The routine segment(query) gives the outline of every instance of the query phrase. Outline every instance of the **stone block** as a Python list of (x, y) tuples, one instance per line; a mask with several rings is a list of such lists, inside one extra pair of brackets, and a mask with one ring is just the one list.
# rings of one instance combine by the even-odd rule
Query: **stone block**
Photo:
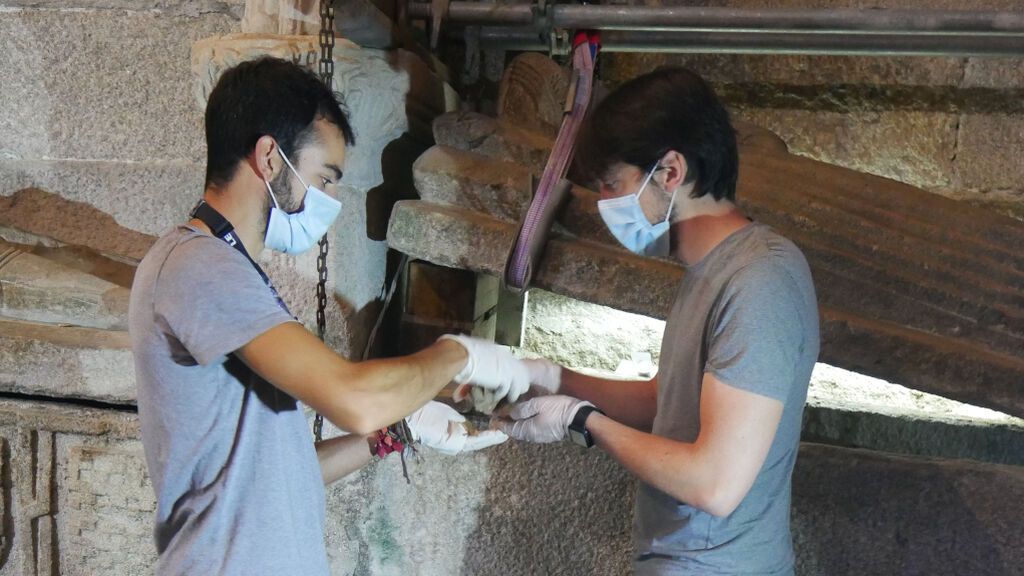
[(150, 11), (122, 11), (114, 18), (108, 10), (50, 10), (16, 9), (0, 13), (0, 51), (19, 66), (4, 66), (0, 80), (0, 132), (8, 136), (0, 144), (0, 158), (28, 160), (61, 159), (160, 162), (176, 160), (203, 161), (202, 114), (189, 96), (190, 74), (188, 63), (189, 48), (194, 40), (234, 29), (238, 25), (233, 17), (218, 13), (189, 16), (172, 16)]
[(1024, 88), (1024, 62), (1018, 58), (969, 58), (967, 63), (961, 87), (970, 88), (986, 88), (1006, 90)]
[[(995, 342), (1000, 331), (987, 328), (964, 334), (952, 329), (944, 336), (875, 317), (887, 318), (890, 311), (916, 326), (935, 318), (949, 319), (932, 311), (929, 317), (908, 317), (909, 310), (898, 310), (904, 302), (870, 295), (871, 285), (859, 285), (863, 295), (856, 312), (848, 312), (842, 301), (822, 297), (822, 361), (910, 386), (917, 389), (1019, 415), (1024, 413), (1017, 385), (1024, 370), (1013, 336), (1001, 341), (1002, 351), (994, 351), (966, 337)], [(657, 318), (666, 316), (683, 270), (678, 263), (638, 257), (607, 245), (581, 240), (553, 238), (535, 269), (534, 286), (585, 301)], [(515, 226), (468, 210), (407, 200), (396, 205), (388, 235), (390, 245), (398, 251), (442, 265), (500, 275), (504, 267), (506, 251), (515, 234)], [(828, 259), (816, 261), (810, 253), (816, 276)], [(822, 284), (819, 277), (819, 293), (829, 294), (831, 283)], [(871, 310), (870, 304), (897, 307)], [(918, 278), (919, 285), (926, 286), (932, 281)]]
[(19, 320), (117, 330), (126, 330), (129, 290), (100, 278), (25, 251), (24, 247), (0, 241), (0, 315)]
[(74, 327), (54, 326), (0, 319), (0, 387), (4, 392), (64, 398), (73, 398), (121, 404), (134, 404), (135, 392), (134, 370), (128, 332)]
[(634, 77), (666, 65), (676, 65), (688, 67), (714, 84), (766, 84), (779, 87), (794, 86), (826, 86), (839, 83), (850, 85), (866, 84), (877, 85), (957, 86), (963, 74), (963, 59), (938, 57), (892, 57), (726, 54), (700, 54), (614, 53), (605, 56), (605, 81), (611, 86), (616, 86)]
[(151, 11), (170, 16), (180, 16), (195, 17), (205, 14), (219, 13), (227, 15), (237, 20), (241, 18), (245, 6), (246, 0), (69, 0), (3, 0), (2, 4), (6, 7), (69, 10), (67, 9), (88, 10), (136, 11)]
[(957, 155), (957, 116), (953, 114), (909, 111), (863, 112), (846, 114), (790, 109), (744, 109), (736, 111), (737, 116), (775, 132), (787, 143), (790, 152), (848, 168), (889, 178), (915, 186), (926, 188), (949, 186), (953, 178), (953, 162)]
[(966, 114), (960, 118), (958, 152), (954, 161), (957, 188), (964, 189), (999, 190), (1024, 190), (1024, 116), (999, 114), (985, 115)]
[(188, 213), (202, 195), (204, 176), (201, 165), (181, 161), (142, 163), (73, 161), (38, 161), (0, 160), (0, 223), (68, 243), (86, 246), (100, 252), (138, 260), (143, 256), (156, 237), (187, 218)]
[(462, 150), (475, 152), (496, 159), (504, 159), (524, 166), (534, 174), (539, 175), (543, 172), (554, 140), (547, 135), (523, 129), (508, 122), (504, 122), (476, 112), (461, 111), (451, 113), (438, 117), (433, 124), (433, 133), (437, 144)]
[(1017, 527), (1019, 511), (1011, 510), (1024, 502), (1024, 471), (1019, 467), (911, 458), (803, 443), (793, 476), (793, 528), (798, 574), (878, 574), (913, 573), (951, 576), (970, 573), (1011, 574), (1021, 565), (1024, 535)]

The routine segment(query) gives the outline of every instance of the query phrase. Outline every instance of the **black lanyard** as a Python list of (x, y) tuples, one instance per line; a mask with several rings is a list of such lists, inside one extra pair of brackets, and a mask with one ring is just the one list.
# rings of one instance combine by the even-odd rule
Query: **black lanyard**
[(200, 220), (210, 229), (214, 236), (218, 237), (245, 256), (259, 274), (266, 285), (271, 291), (277, 302), (286, 313), (292, 315), (287, 306), (276, 290), (268, 276), (249, 254), (242, 243), (234, 233), (233, 225), (211, 206), (201, 199), (189, 215)]

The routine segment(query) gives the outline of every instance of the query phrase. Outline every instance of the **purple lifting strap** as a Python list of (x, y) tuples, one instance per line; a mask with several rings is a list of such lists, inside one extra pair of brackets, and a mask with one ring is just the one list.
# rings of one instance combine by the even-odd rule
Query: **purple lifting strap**
[(577, 44), (573, 52), (573, 80), (570, 85), (573, 97), (572, 108), (564, 117), (551, 152), (530, 205), (523, 220), (514, 246), (507, 262), (503, 280), (506, 287), (520, 291), (528, 288), (533, 272), (533, 258), (538, 257), (545, 243), (553, 212), (564, 197), (569, 188), (568, 182), (563, 182), (575, 145), (576, 137), (590, 102), (592, 90), (596, 44), (584, 41)]

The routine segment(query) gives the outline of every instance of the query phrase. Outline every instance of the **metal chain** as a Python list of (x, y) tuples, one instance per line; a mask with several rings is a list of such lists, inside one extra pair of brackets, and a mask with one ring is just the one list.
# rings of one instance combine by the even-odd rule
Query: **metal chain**
[[(333, 0), (320, 0), (319, 7), (320, 19), (319, 44), (321, 53), (319, 63), (319, 74), (322, 81), (329, 90), (333, 90), (333, 75), (334, 71), (333, 50), (335, 44), (334, 31), (334, 13)], [(329, 242), (326, 233), (319, 241), (319, 253), (317, 259), (318, 282), (316, 288), (316, 311), (317, 335), (323, 341), (325, 337), (326, 321), (325, 312), (327, 300), (326, 290), (327, 274), (327, 259), (329, 248)], [(313, 429), (315, 442), (322, 442), (323, 416), (319, 413), (315, 416)]]

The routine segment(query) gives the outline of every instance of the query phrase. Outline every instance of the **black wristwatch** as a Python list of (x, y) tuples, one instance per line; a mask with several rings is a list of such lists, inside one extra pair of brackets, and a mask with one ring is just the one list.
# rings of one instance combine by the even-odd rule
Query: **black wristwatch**
[(593, 437), (586, 427), (587, 418), (594, 412), (604, 415), (604, 412), (592, 405), (585, 405), (578, 409), (572, 421), (568, 427), (568, 434), (571, 441), (581, 446), (589, 448), (594, 445)]

